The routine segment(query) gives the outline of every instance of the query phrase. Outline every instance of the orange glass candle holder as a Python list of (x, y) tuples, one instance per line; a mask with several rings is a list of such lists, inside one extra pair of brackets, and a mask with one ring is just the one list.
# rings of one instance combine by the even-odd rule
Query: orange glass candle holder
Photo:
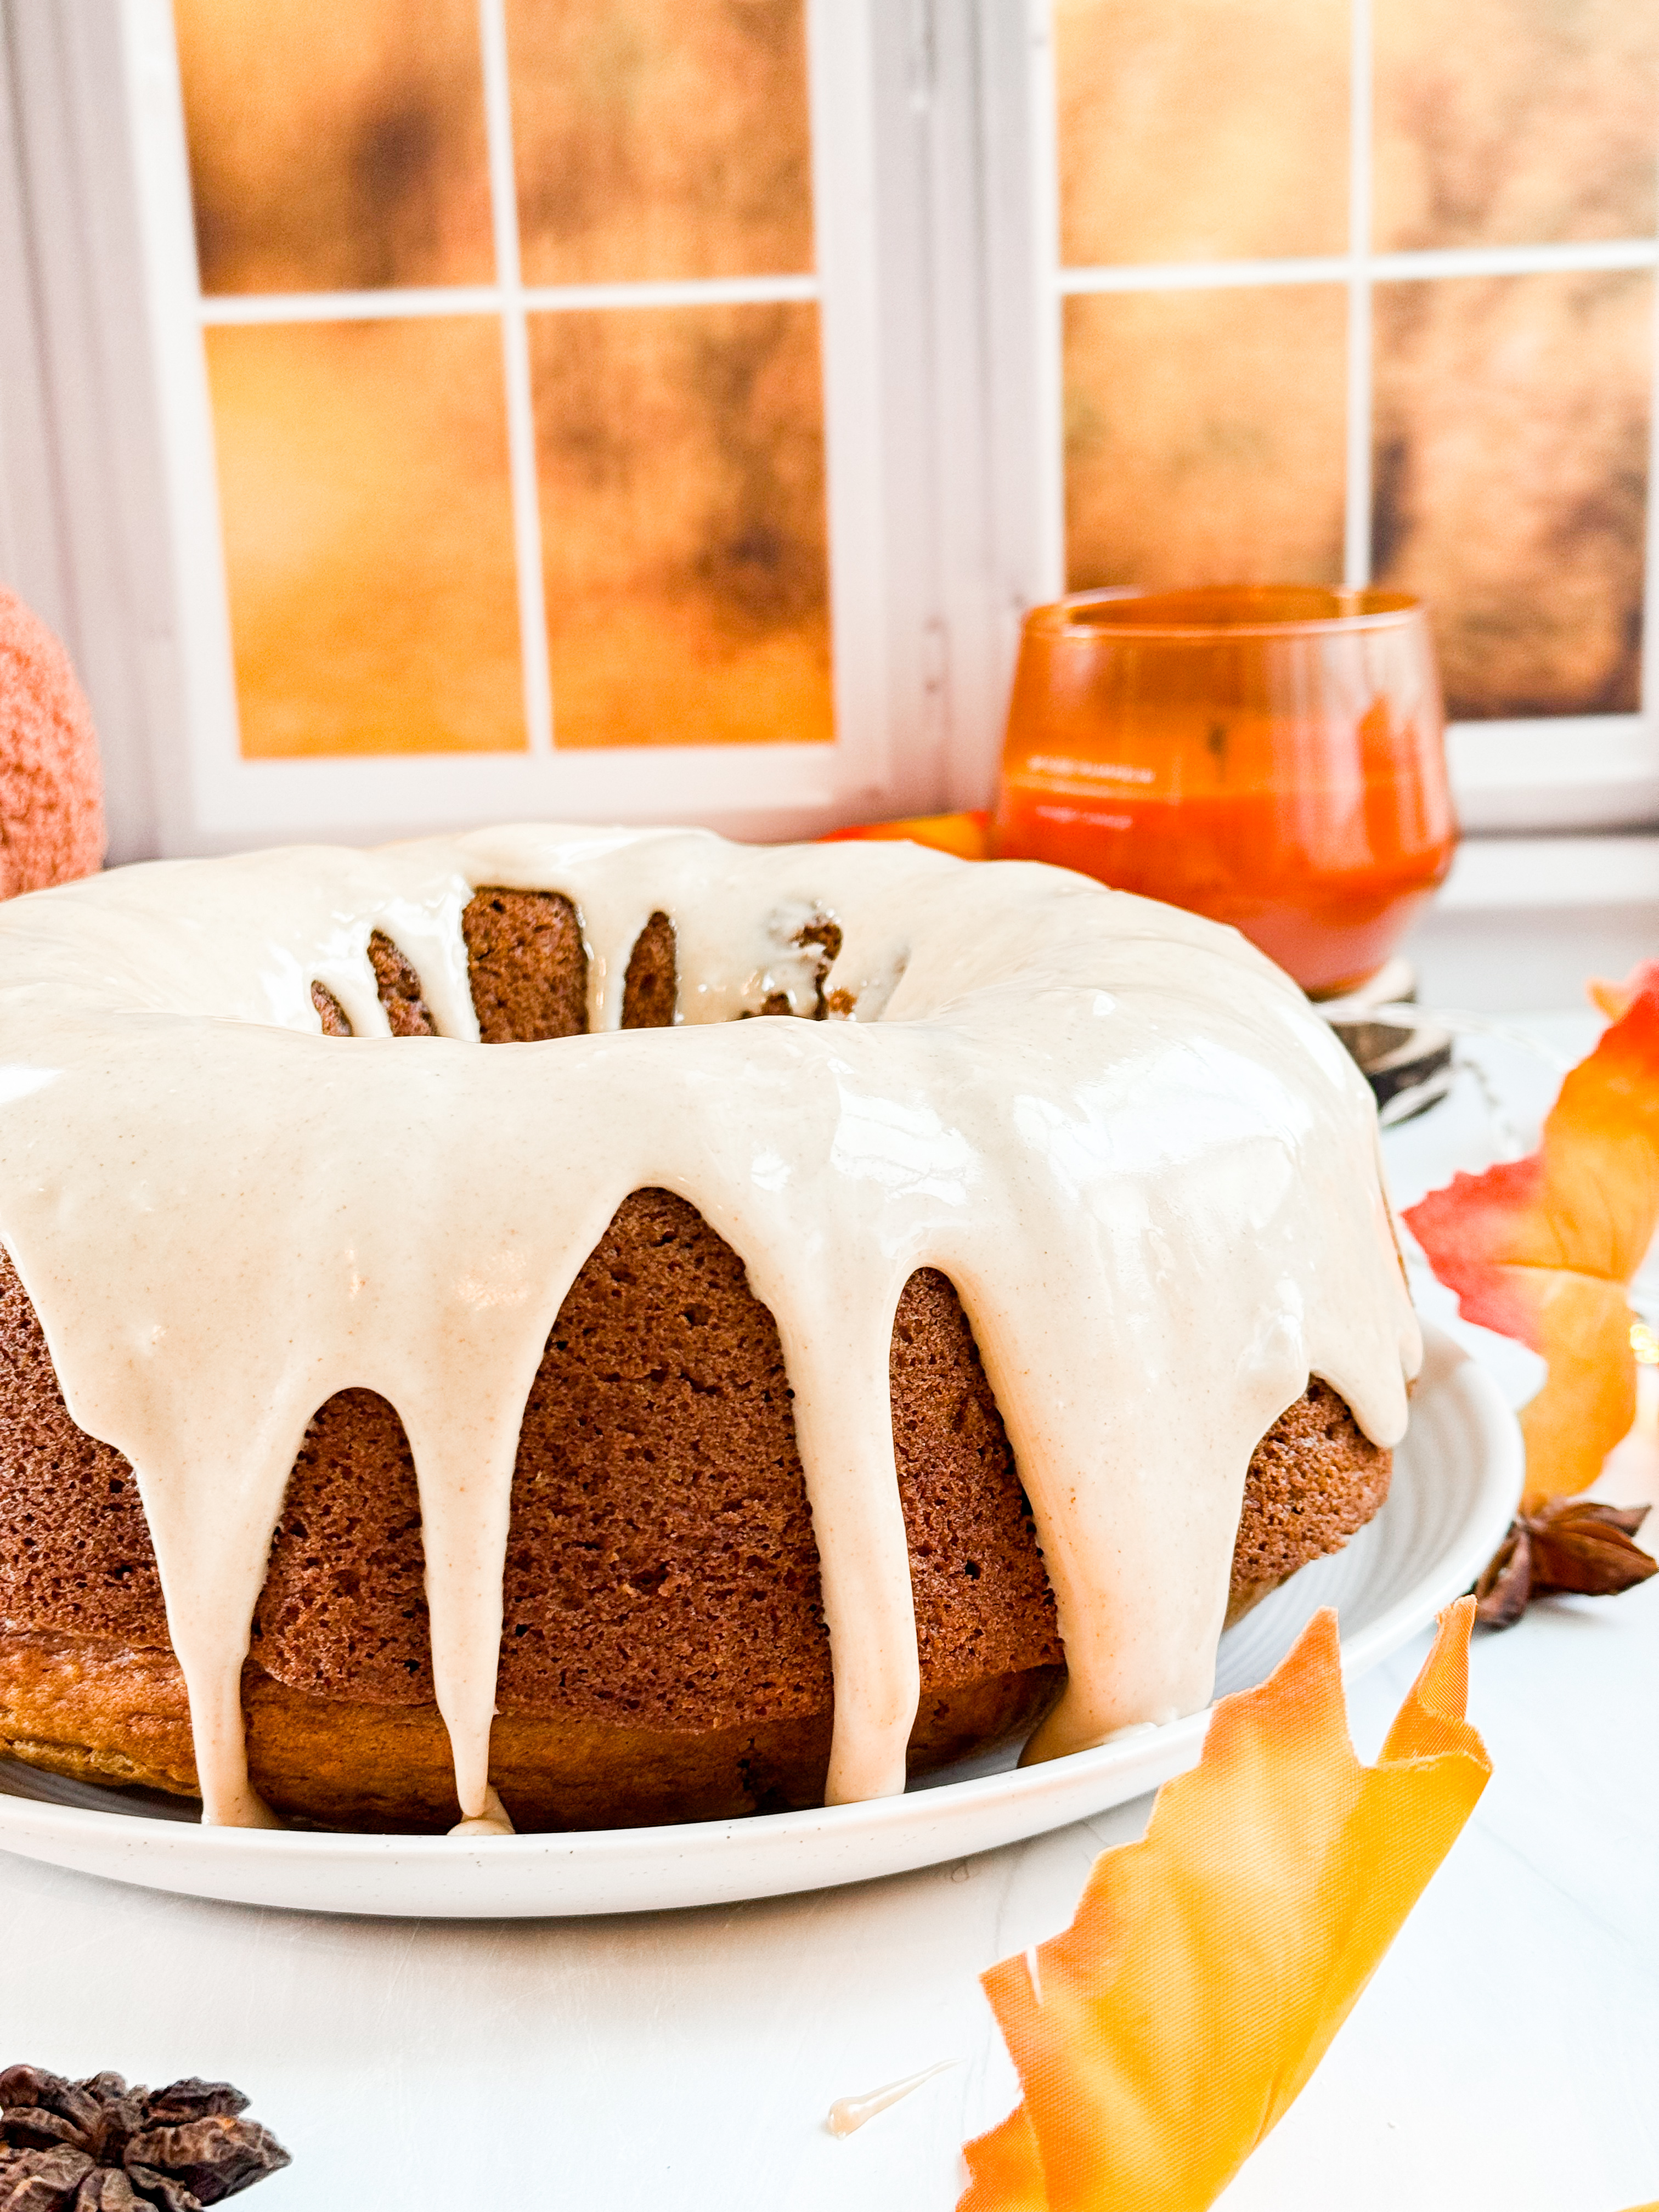
[(1012, 701), (992, 843), (998, 856), (1049, 861), (1236, 926), (1310, 992), (1327, 994), (1351, 988), (1377, 970), (1448, 871), (1457, 839), (1443, 756), (1443, 711), (1430, 632), (1421, 603), (1403, 593), (1280, 586), (1078, 594), (1027, 615)]

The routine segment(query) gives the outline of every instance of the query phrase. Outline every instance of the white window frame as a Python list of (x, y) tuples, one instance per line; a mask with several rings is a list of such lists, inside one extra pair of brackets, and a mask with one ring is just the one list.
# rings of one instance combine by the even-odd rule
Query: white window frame
[[(1048, 0), (809, 0), (817, 257), (823, 313), (836, 744), (245, 762), (240, 758), (177, 64), (167, 0), (0, 0), (0, 568), (68, 638), (100, 721), (116, 860), (325, 836), (374, 838), (508, 817), (696, 820), (751, 838), (813, 835), (845, 820), (986, 803), (1022, 615), (1064, 587), (1059, 322), (1065, 288), (1315, 279), (1347, 286), (1350, 319), (1348, 572), (1360, 581), (1369, 532), (1369, 299), (1377, 278), (1551, 266), (1655, 266), (1655, 241), (1494, 253), (1375, 257), (1369, 252), (1370, 0), (1354, 0), (1352, 234), (1348, 254), (1312, 264), (1060, 274)], [(1460, 814), (1471, 831), (1608, 830), (1659, 820), (1659, 640), (1649, 621), (1640, 714), (1455, 726), (1449, 739)], [(1659, 495), (1650, 495), (1649, 606), (1659, 581)], [(538, 527), (520, 454), (518, 532)], [(498, 59), (494, 161), (503, 164)]]
[(102, 753), (112, 861), (150, 857), (161, 850), (155, 786), (179, 768), (173, 595), (161, 530), (161, 454), (144, 344), (146, 301), (131, 222), (132, 185), (121, 127), (125, 98), (116, 21), (108, 0), (67, 0), (50, 7), (0, 0), (0, 572), (64, 639), (95, 710)]
[[(1345, 582), (1352, 588), (1369, 582), (1371, 526), (1371, 292), (1377, 282), (1574, 270), (1659, 269), (1659, 238), (1398, 253), (1372, 251), (1372, 0), (1351, 0), (1349, 245), (1342, 256), (1069, 269), (1060, 266), (1054, 68), (1048, 0), (975, 0), (996, 113), (985, 125), (990, 219), (986, 257), (999, 393), (991, 412), (1003, 450), (996, 474), (1005, 493), (1004, 537), (1024, 593), (1037, 604), (1065, 591), (1061, 317), (1067, 295), (1316, 283), (1346, 288), (1348, 333)], [(1473, 833), (1611, 830), (1659, 821), (1659, 396), (1651, 412), (1641, 710), (1636, 714), (1455, 723), (1448, 730), (1448, 754), (1461, 823)]]
[[(927, 810), (949, 803), (948, 641), (933, 517), (936, 427), (927, 139), (932, 94), (925, 11), (884, 0), (807, 0), (817, 267), (775, 283), (578, 288), (544, 295), (519, 287), (502, 3), (480, 0), (499, 286), (330, 305), (324, 312), (489, 312), (503, 326), (529, 751), (251, 761), (241, 758), (203, 331), (216, 321), (310, 317), (319, 303), (203, 301), (198, 276), (176, 47), (168, 0), (0, 0), (0, 56), (10, 136), (0, 141), (27, 216), (8, 264), (0, 234), (0, 285), (25, 293), (34, 326), (0, 393), (0, 517), (11, 516), (0, 560), (66, 633), (87, 675), (110, 762), (115, 856), (209, 851), (319, 834), (369, 839), (510, 817), (700, 820), (746, 836), (811, 836), (852, 818)], [(558, 750), (550, 738), (524, 312), (530, 309), (781, 296), (817, 298), (823, 333), (835, 742)], [(53, 589), (47, 554), (63, 501), (60, 484), (27, 482), (27, 453), (46, 450), (131, 465), (137, 520), (119, 579), (94, 574), (109, 516), (77, 515), (58, 565), (70, 580)], [(90, 348), (59, 329), (58, 290), (98, 325)], [(31, 426), (19, 416), (31, 350), (49, 388)], [(132, 659), (149, 661), (149, 711), (122, 711), (136, 693)], [(97, 265), (88, 232), (101, 223), (121, 282)], [(124, 638), (126, 662), (105, 669), (93, 638)]]

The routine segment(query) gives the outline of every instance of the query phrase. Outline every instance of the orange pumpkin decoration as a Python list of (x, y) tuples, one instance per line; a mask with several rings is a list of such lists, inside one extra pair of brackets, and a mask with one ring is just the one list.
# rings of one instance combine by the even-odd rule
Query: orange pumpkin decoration
[(50, 629), (15, 593), (0, 585), (0, 898), (95, 872), (102, 864), (106, 844), (101, 769), (91, 714), (64, 647)]

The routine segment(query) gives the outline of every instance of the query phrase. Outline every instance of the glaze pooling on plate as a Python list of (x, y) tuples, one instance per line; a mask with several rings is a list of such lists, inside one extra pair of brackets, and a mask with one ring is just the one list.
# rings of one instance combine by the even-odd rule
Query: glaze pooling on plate
[[(1375, 1443), (1397, 1441), (1420, 1348), (1376, 1172), (1374, 1112), (1358, 1071), (1290, 981), (1230, 930), (1035, 864), (970, 865), (901, 844), (744, 848), (701, 833), (520, 828), (360, 852), (318, 848), (126, 869), (0, 907), (0, 1233), (37, 1308), (72, 1417), (133, 1463), (189, 1696), (205, 1820), (245, 1826), (270, 1819), (247, 1782), (239, 1679), (284, 1487), (312, 1413), (343, 1388), (378, 1390), (403, 1418), (419, 1479), (434, 1677), (465, 1815), (483, 1819), (509, 1503), (520, 1413), (560, 1304), (624, 1196), (641, 1187), (676, 1191), (736, 1249), (779, 1326), (817, 1540), (836, 1690), (830, 1803), (898, 1793), (919, 1689), (914, 1617), (890, 1425), (888, 1351), (899, 1293), (915, 1269), (941, 1268), (966, 1306), (1032, 1506), (1067, 1654), (1068, 1686), (1031, 1749), (1048, 1758), (1206, 1704), (1250, 1450), (1314, 1373), (1335, 1388)], [(478, 1052), (460, 916), (475, 889), (489, 886), (561, 891), (575, 904), (589, 954), (589, 1035)], [(658, 909), (676, 926), (682, 1027), (621, 1030), (623, 975), (638, 934)], [(440, 1036), (392, 1040), (367, 953), (380, 929), (416, 968)], [(738, 1020), (779, 992), (806, 1015), (822, 989), (853, 995), (849, 1020)], [(323, 1038), (311, 982), (335, 994), (357, 1036)], [(829, 975), (799, 930), (821, 916), (842, 933)]]

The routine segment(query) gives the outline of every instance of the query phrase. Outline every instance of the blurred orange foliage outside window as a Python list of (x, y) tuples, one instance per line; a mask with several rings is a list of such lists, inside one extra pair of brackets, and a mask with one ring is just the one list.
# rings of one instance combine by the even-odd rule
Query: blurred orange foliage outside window
[[(322, 14), (296, 0), (179, 0), (177, 10), (244, 757), (523, 750), (527, 732), (521, 655), (525, 563), (539, 567), (555, 742), (560, 747), (828, 739), (832, 737), (823, 419), (817, 301), (798, 296), (814, 259), (803, 0), (597, 0), (580, 8), (510, 0), (505, 10), (514, 191), (494, 205), (485, 74), (475, 0), (347, 0)], [(682, 285), (672, 302), (538, 303), (540, 287)], [(530, 428), (514, 468), (510, 368), (522, 346)], [(755, 278), (758, 299), (698, 298), (700, 283)], [(526, 289), (497, 263), (504, 238)]]

